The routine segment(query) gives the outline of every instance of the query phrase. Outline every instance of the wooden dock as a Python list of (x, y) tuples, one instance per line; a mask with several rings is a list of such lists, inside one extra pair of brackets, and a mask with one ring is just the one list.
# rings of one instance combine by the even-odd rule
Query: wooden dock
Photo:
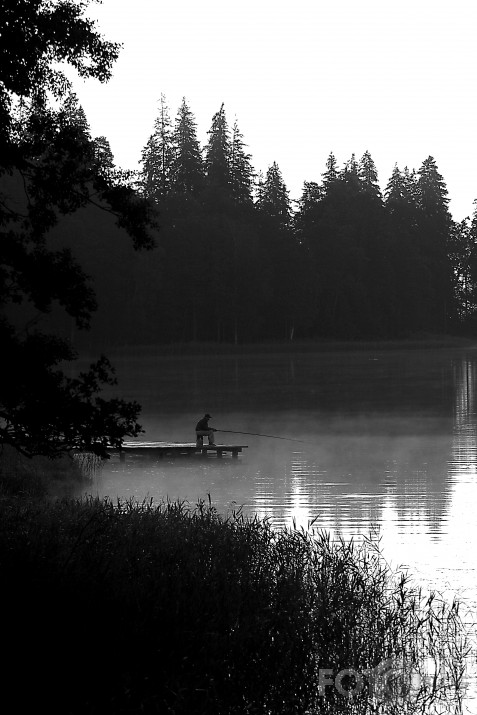
[(171, 456), (194, 456), (207, 457), (211, 454), (218, 458), (222, 458), (224, 454), (230, 454), (234, 458), (238, 458), (238, 456), (248, 445), (233, 445), (223, 444), (211, 445), (205, 444), (199, 448), (195, 443), (154, 442), (153, 442), (125, 442), (119, 451), (120, 458), (124, 459), (127, 454), (135, 454), (152, 455), (160, 457)]

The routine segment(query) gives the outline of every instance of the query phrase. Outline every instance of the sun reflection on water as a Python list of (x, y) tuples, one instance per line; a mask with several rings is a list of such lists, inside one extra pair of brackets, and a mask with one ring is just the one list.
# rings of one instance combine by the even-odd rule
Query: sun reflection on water
[[(474, 525), (477, 500), (477, 422), (475, 410), (477, 355), (464, 352), (446, 359), (434, 354), (403, 353), (355, 358), (340, 355), (338, 360), (314, 356), (293, 357), (293, 371), (279, 372), (290, 381), (287, 390), (297, 401), (327, 399), (333, 412), (306, 409), (288, 414), (275, 407), (275, 412), (230, 415), (223, 421), (247, 432), (268, 432), (305, 440), (297, 450), (296, 443), (247, 437), (249, 447), (238, 460), (215, 461), (131, 460), (119, 465), (113, 458), (96, 484), (99, 493), (138, 498), (183, 498), (193, 502), (210, 494), (213, 503), (224, 512), (238, 504), (247, 513), (270, 519), (274, 526), (313, 527), (356, 539), (379, 527), (387, 558), (395, 564), (406, 563), (430, 584), (451, 583), (457, 588), (476, 587), (477, 532)], [(264, 380), (262, 369), (270, 383), (270, 366), (268, 360), (254, 359), (246, 375), (246, 361), (233, 360), (233, 392), (227, 392), (229, 364), (226, 360), (217, 372), (228, 399), (241, 399), (246, 379), (258, 381), (252, 385), (258, 396)], [(163, 418), (146, 415), (149, 440), (183, 434), (184, 424), (193, 423), (193, 417), (178, 413), (172, 420), (166, 410)], [(426, 413), (413, 407), (423, 390), (429, 391)], [(168, 381), (167, 365), (156, 373)], [(277, 369), (283, 367), (277, 358), (269, 357)], [(200, 380), (195, 387), (200, 392), (206, 382)]]

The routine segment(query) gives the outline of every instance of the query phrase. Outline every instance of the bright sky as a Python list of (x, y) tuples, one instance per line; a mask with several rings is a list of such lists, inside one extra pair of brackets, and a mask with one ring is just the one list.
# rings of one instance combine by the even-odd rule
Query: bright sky
[(164, 93), (173, 121), (183, 96), (196, 117), (199, 142), (205, 144), (213, 115), (223, 103), (230, 128), (236, 117), (256, 170), (264, 172), (276, 160), (293, 199), (299, 199), (305, 180), (319, 182), (331, 150), (342, 167), (354, 151), (358, 159), (368, 149), (377, 166), (381, 188), (386, 186), (394, 165), (418, 169), (426, 157), (433, 155), (449, 191), (451, 213), (457, 221), (472, 213), (477, 195), (477, 99), (477, 3), (473, 0), (301, 0), (286, 3), (282, 0), (133, 0), (103, 0), (102, 5), (93, 5), (87, 10), (107, 39), (123, 42), (124, 47), (107, 86), (91, 80), (75, 82), (75, 89), (88, 118), (94, 136), (105, 135), (109, 140), (118, 167), (137, 170), (141, 152), (154, 126), (160, 95)]

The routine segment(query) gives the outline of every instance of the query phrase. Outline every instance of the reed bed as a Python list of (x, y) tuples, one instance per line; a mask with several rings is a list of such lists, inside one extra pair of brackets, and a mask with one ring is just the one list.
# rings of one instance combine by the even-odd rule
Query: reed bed
[(290, 715), (459, 712), (470, 644), (459, 604), (445, 602), (413, 590), (406, 574), (394, 574), (385, 563), (374, 535), (360, 543), (331, 540), (327, 532), (293, 529), (274, 531), (267, 521), (244, 517), (240, 510), (222, 517), (208, 501), (192, 506), (183, 502), (119, 502), (92, 499), (29, 503), (17, 500), (3, 502), (0, 526), (0, 561), (7, 602), (3, 615), (11, 627), (3, 646), (9, 662), (3, 675), (20, 713), (32, 707), (64, 714), (130, 713)]
[(90, 479), (94, 472), (95, 464), (97, 469), (98, 458), (94, 454), (84, 453), (78, 453), (78, 458), (65, 454), (53, 459), (45, 456), (26, 457), (9, 445), (0, 445), (0, 500), (14, 496), (24, 499), (41, 499), (48, 496), (61, 494), (66, 496), (68, 491), (76, 486), (81, 482)]

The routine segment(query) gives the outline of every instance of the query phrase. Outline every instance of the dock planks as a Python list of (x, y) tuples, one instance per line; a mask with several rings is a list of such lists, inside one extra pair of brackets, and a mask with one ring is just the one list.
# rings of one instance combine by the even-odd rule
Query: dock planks
[(156, 455), (160, 457), (169, 456), (196, 456), (207, 457), (211, 454), (218, 458), (222, 458), (224, 454), (231, 454), (232, 458), (237, 458), (241, 451), (249, 446), (245, 445), (233, 445), (223, 444), (211, 445), (205, 444), (201, 447), (197, 447), (196, 443), (178, 443), (156, 442), (126, 442), (119, 451), (120, 457), (124, 458), (126, 454), (145, 454)]

